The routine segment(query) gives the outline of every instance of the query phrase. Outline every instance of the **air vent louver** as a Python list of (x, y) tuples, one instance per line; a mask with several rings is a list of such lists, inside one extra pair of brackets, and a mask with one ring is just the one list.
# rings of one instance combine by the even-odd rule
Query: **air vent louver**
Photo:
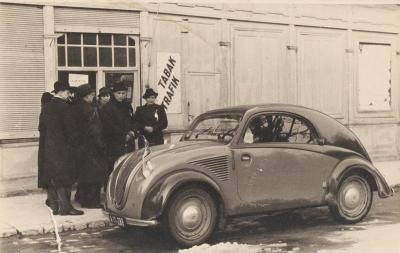
[(218, 157), (213, 157), (202, 159), (196, 160), (188, 163), (195, 165), (197, 165), (205, 168), (212, 172), (214, 175), (222, 181), (226, 181), (230, 179), (230, 177), (228, 167), (228, 156), (216, 156)]

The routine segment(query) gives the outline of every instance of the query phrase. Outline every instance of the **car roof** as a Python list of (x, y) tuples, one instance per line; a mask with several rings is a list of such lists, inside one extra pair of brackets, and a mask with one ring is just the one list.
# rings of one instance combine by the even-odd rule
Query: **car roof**
[(323, 113), (316, 110), (302, 106), (298, 105), (288, 104), (271, 103), (267, 104), (263, 104), (243, 105), (233, 106), (217, 109), (211, 110), (201, 115), (217, 114), (224, 113), (244, 113), (248, 111), (249, 110), (257, 108), (281, 111), (289, 111), (294, 110), (298, 111), (299, 110), (304, 112), (309, 111), (313, 111), (321, 113)]

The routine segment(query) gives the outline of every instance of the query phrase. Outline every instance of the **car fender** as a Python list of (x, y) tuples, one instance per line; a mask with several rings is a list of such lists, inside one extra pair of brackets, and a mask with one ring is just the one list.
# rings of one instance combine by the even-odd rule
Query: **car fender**
[(197, 183), (211, 187), (212, 190), (222, 198), (222, 192), (220, 186), (211, 178), (205, 174), (197, 171), (191, 170), (181, 170), (165, 176), (158, 180), (150, 189), (147, 193), (143, 203), (141, 215), (143, 219), (157, 218), (161, 215), (166, 206), (168, 201), (171, 196), (179, 187), (189, 183)]
[(327, 182), (328, 182), (327, 192), (325, 196), (325, 201), (329, 204), (336, 205), (336, 196), (340, 182), (344, 179), (347, 174), (353, 172), (361, 172), (369, 174), (374, 181), (376, 185), (376, 189), (378, 193), (381, 198), (385, 198), (393, 195), (393, 190), (389, 186), (384, 178), (378, 170), (368, 161), (359, 157), (354, 156), (341, 161), (337, 164), (335, 168), (330, 175)]

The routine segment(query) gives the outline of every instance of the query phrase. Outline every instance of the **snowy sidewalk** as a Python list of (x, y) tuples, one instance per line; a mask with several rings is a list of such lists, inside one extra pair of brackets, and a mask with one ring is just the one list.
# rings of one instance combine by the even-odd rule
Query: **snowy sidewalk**
[[(49, 210), (45, 204), (46, 194), (41, 193), (3, 198), (0, 198), (0, 237), (6, 237), (18, 234), (25, 235), (33, 235), (49, 233), (54, 231), (54, 228)], [(107, 217), (103, 214), (101, 209), (89, 209), (81, 208), (73, 202), (75, 207), (85, 212), (85, 214), (80, 216), (64, 216), (56, 215), (54, 216), (57, 223), (59, 232), (73, 230), (81, 230), (89, 227), (90, 228), (110, 226), (110, 224)]]

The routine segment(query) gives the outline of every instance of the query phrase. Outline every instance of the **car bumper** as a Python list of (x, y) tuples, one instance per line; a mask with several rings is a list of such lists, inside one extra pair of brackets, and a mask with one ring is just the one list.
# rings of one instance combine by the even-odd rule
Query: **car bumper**
[(112, 216), (119, 217), (124, 219), (127, 225), (145, 227), (149, 227), (156, 226), (160, 223), (156, 220), (145, 220), (129, 218), (125, 217), (121, 217), (121, 216), (109, 210), (103, 210), (103, 214), (108, 217)]

